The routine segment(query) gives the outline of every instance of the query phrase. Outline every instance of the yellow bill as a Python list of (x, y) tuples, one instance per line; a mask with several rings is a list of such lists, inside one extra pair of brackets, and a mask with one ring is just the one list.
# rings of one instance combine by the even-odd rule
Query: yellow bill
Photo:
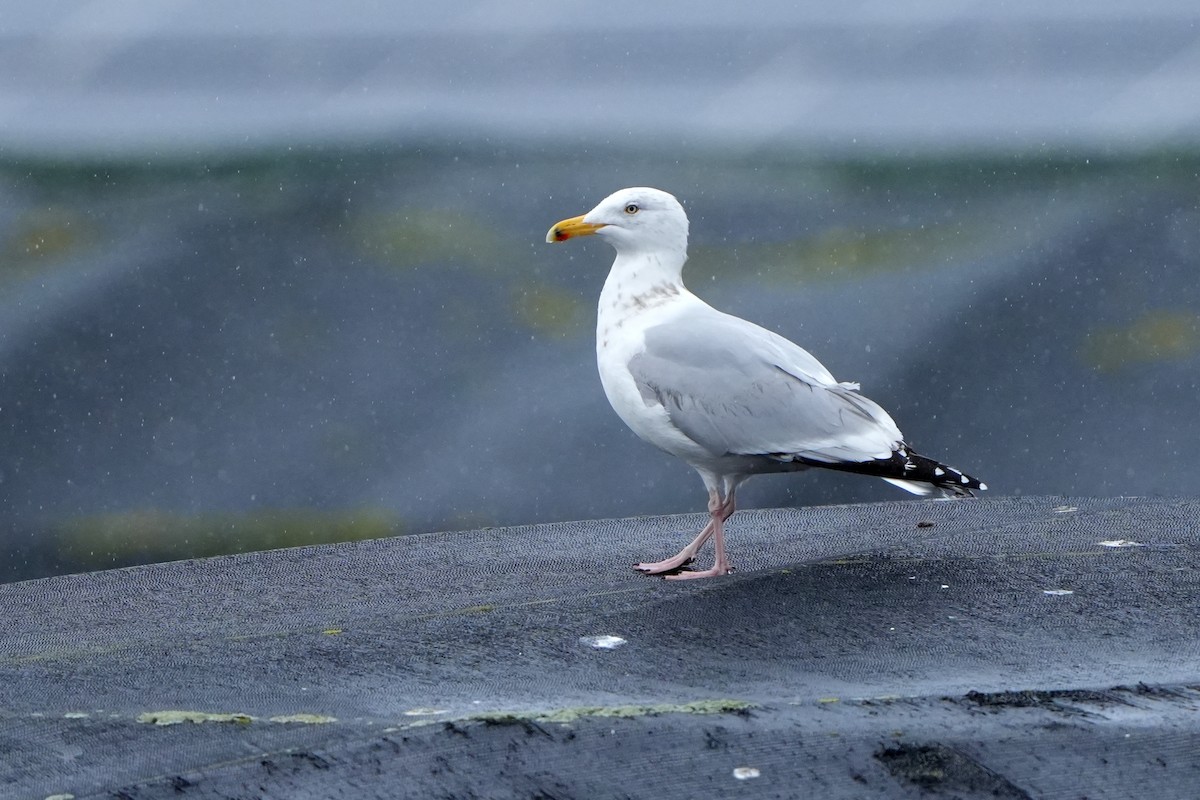
[(606, 225), (585, 223), (583, 215), (559, 221), (548, 231), (546, 239), (547, 243), (561, 242), (573, 237), (591, 235)]

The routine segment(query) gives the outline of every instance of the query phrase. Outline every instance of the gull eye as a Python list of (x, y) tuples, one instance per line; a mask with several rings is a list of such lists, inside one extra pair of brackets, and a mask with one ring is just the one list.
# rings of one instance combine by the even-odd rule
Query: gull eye
[(637, 204), (631, 203), (625, 206), (624, 210), (626, 214), (633, 215), (639, 212), (640, 208)]

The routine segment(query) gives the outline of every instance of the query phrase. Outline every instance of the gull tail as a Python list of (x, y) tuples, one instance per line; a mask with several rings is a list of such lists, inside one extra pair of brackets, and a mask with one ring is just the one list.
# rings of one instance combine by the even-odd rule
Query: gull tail
[(878, 477), (900, 488), (918, 495), (948, 498), (973, 496), (975, 491), (987, 490), (986, 484), (954, 468), (913, 452), (903, 443), (892, 453), (891, 457), (860, 462), (836, 462), (832, 463), (804, 460), (807, 465)]

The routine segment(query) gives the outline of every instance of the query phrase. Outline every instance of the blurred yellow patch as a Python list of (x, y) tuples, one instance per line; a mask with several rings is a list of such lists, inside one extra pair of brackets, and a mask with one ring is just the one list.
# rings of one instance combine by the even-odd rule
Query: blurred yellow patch
[(414, 267), (433, 262), (450, 262), (461, 265), (494, 269), (513, 259), (511, 250), (496, 230), (459, 212), (445, 210), (410, 208), (389, 213), (364, 216), (354, 224), (352, 236), (365, 255), (396, 266)]
[(5, 249), (19, 255), (32, 259), (53, 257), (72, 250), (80, 240), (84, 225), (78, 216), (65, 210), (52, 208), (41, 211), (31, 211), (22, 216), (12, 230), (12, 236), (5, 241)]
[(294, 509), (290, 510), (268, 510), (243, 513), (209, 513), (190, 515), (152, 510), (85, 516), (68, 520), (56, 525), (60, 551), (68, 558), (99, 567), (125, 562), (131, 557), (161, 561), (277, 548), (386, 537), (403, 533), (402, 524), (397, 516), (387, 510), (367, 509), (339, 512)]
[(838, 228), (822, 230), (810, 236), (779, 242), (750, 243), (733, 246), (700, 246), (689, 248), (688, 272), (693, 278), (710, 275), (721, 276), (752, 270), (756, 278), (788, 281), (805, 280), (855, 279), (867, 274), (923, 265), (929, 266), (968, 259), (971, 252), (986, 249), (987, 230), (956, 224), (869, 230)]
[(0, 232), (0, 281), (27, 276), (95, 241), (97, 231), (84, 217), (67, 209), (50, 207), (45, 209), (26, 211)]
[(1091, 333), (1083, 345), (1081, 355), (1088, 365), (1102, 372), (1113, 372), (1132, 365), (1187, 358), (1195, 354), (1200, 347), (1200, 316), (1187, 312), (1158, 310), (1148, 313), (1126, 326), (1103, 328)]
[(579, 295), (548, 286), (530, 285), (515, 293), (513, 302), (518, 320), (527, 326), (545, 333), (562, 335), (577, 332), (584, 317), (584, 304)]

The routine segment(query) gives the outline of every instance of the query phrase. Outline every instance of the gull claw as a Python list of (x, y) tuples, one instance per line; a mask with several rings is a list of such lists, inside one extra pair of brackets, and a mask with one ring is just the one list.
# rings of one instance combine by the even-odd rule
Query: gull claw
[(731, 574), (734, 571), (734, 567), (728, 566), (722, 569), (715, 566), (707, 570), (700, 571), (696, 570), (681, 570), (677, 572), (664, 574), (661, 576), (666, 580), (682, 580), (715, 577)]
[(694, 556), (678, 562), (673, 558), (657, 562), (643, 562), (634, 564), (633, 567), (636, 571), (646, 575), (664, 575), (681, 571), (685, 566), (694, 562)]

